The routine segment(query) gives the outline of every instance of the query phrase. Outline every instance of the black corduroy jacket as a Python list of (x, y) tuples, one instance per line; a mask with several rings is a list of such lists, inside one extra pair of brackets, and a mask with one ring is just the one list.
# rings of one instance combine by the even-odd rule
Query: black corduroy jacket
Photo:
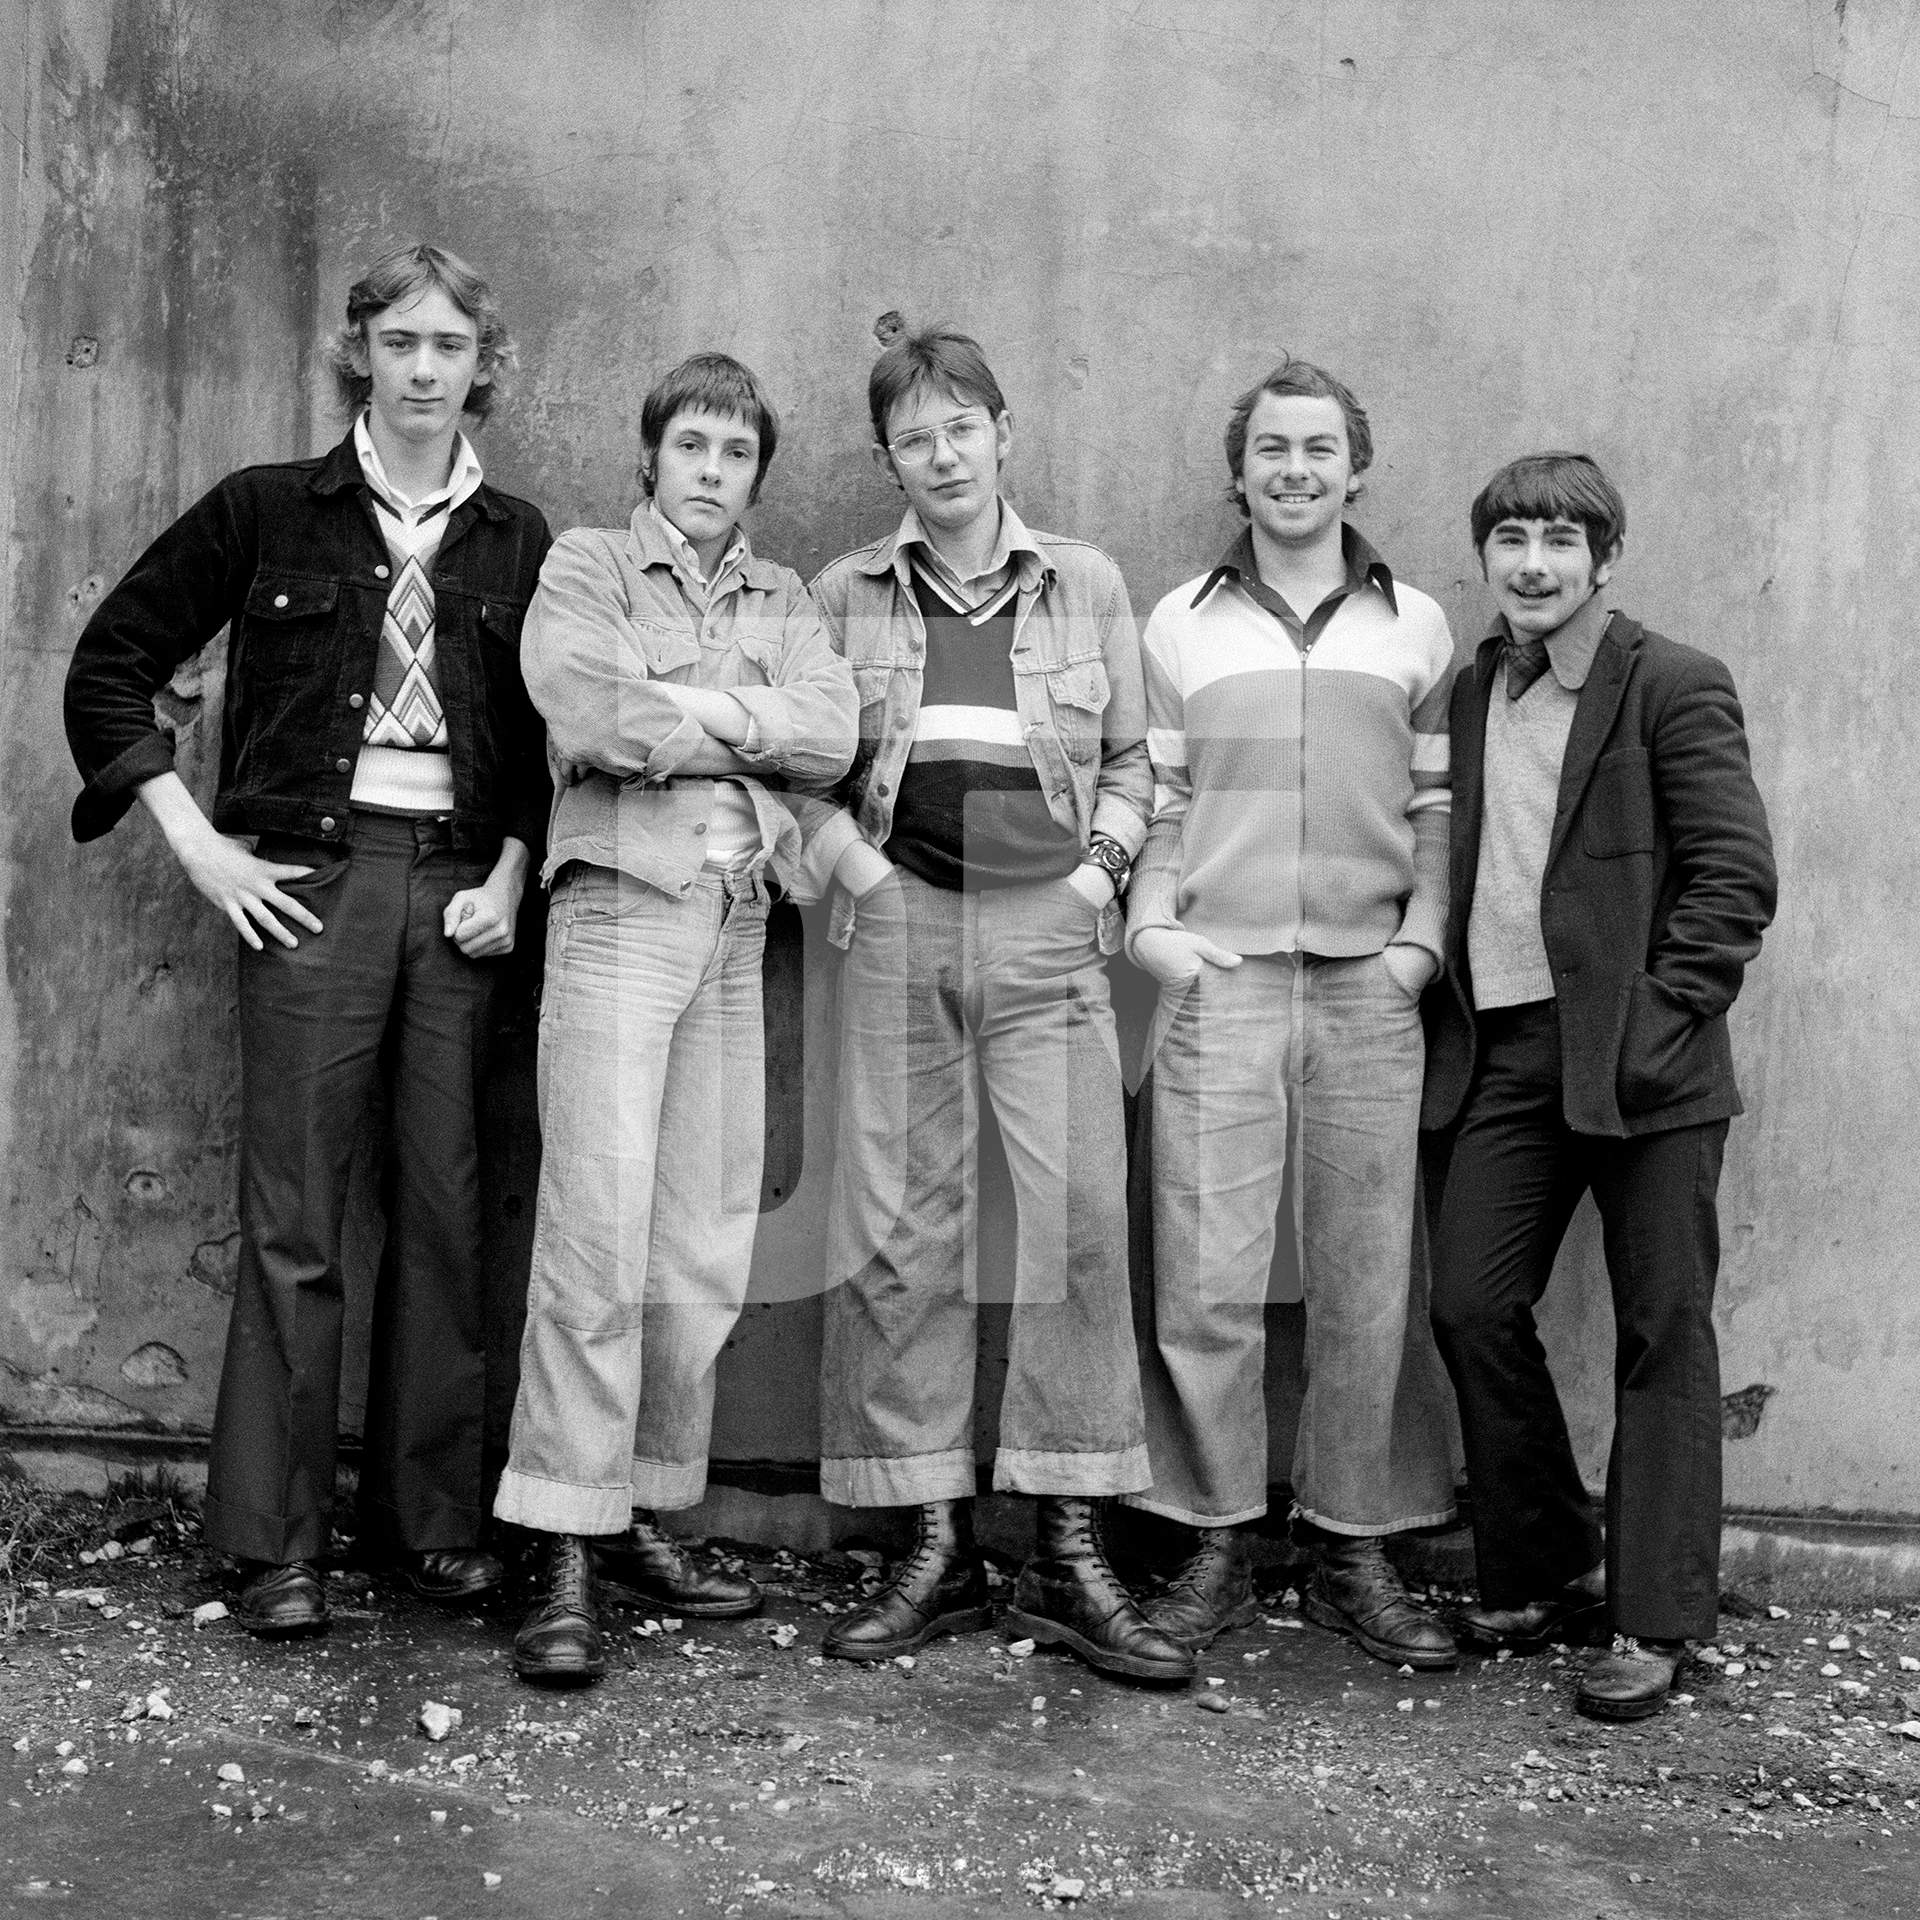
[[(108, 832), (130, 807), (139, 784), (174, 767), (173, 735), (157, 721), (152, 700), (179, 667), (228, 626), (220, 770), (212, 824), (226, 834), (277, 832), (344, 842), (351, 839), (350, 794), (388, 597), (390, 559), (349, 434), (324, 457), (246, 468), (227, 476), (153, 542), (94, 611), (75, 649), (64, 690), (67, 737), (85, 785), (71, 810), (74, 838), (85, 842)], [(483, 483), (452, 515), (431, 572), (435, 598), (435, 680), (449, 729), (456, 847), (485, 854), (511, 834), (539, 853), (551, 798), (543, 725), (523, 685), (519, 655), (521, 624), (551, 538), (538, 509)]]
[[(1752, 775), (1740, 703), (1725, 665), (1615, 612), (1605, 630), (1576, 708), (1564, 758), (1541, 900), (1541, 926), (1558, 1002), (1566, 1122), (1576, 1132), (1621, 1138), (1725, 1118), (1741, 1111), (1725, 1018), (1775, 910), (1777, 881), (1765, 809)], [(1502, 673), (1502, 641), (1494, 635), (1456, 680), (1450, 711), (1452, 798), (1446, 962), (1423, 996), (1428, 1054), (1422, 1127), (1443, 1130), (1458, 1118), (1476, 1067), (1478, 1042), (1467, 939), (1479, 859), (1487, 708)]]

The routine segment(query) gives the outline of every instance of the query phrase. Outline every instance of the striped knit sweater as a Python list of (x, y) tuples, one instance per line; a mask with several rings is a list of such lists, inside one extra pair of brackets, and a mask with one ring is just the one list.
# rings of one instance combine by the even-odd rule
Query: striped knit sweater
[(1453, 649), (1445, 616), (1435, 601), (1393, 576), (1348, 527), (1349, 591), (1326, 622), (1311, 617), (1297, 639), (1260, 600), (1274, 598), (1253, 573), (1251, 543), (1244, 538), (1222, 567), (1171, 592), (1154, 609), (1143, 638), (1155, 810), (1127, 905), (1130, 941), (1148, 927), (1180, 926), (1242, 955), (1290, 951), (1353, 958), (1398, 943), (1419, 945), (1441, 959), (1446, 910), (1450, 789), (1447, 720)]

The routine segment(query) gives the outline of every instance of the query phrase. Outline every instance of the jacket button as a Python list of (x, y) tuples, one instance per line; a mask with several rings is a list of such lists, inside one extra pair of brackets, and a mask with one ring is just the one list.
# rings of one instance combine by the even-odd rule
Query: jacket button
[(323, 833), (332, 833), (336, 828), (336, 820), (331, 816), (324, 816), (319, 823)]
[(707, 829), (707, 823), (701, 822), (694, 826), (693, 831), (696, 836), (706, 835)]
[(887, 797), (890, 793), (890, 786), (884, 783), (882, 783), (876, 786), (875, 790), (878, 795), (882, 797)]
[(335, 761), (336, 771), (343, 774), (350, 772), (352, 764), (349, 759), (342, 757)]
[(389, 578), (390, 570), (387, 565), (381, 564), (374, 568), (375, 577), (383, 580)]
[(364, 697), (356, 693), (349, 696), (348, 705), (355, 710), (360, 710), (364, 705)]
[(283, 593), (275, 596), (273, 604), (278, 609), (285, 609), (289, 603), (289, 597)]

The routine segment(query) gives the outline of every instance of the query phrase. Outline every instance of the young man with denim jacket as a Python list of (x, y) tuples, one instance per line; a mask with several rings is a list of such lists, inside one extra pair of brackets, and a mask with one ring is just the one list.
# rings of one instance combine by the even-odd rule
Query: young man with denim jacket
[(761, 1604), (754, 1582), (698, 1565), (657, 1525), (657, 1510), (690, 1508), (703, 1498), (718, 1357), (745, 1301), (760, 1202), (764, 1135), (762, 960), (771, 883), (804, 893), (797, 799), (831, 790), (853, 758), (857, 706), (851, 675), (829, 642), (797, 574), (754, 553), (740, 524), (776, 452), (778, 416), (756, 377), (731, 356), (706, 352), (677, 365), (646, 396), (641, 419), (643, 500), (624, 529), (573, 529), (554, 544), (526, 623), (528, 687), (546, 719), (560, 774), (544, 877), (554, 886), (538, 1057), (543, 1159), (518, 1402), (495, 1514), (547, 1536), (544, 1591), (514, 1642), (515, 1671), (539, 1684), (581, 1685), (604, 1671), (599, 1591), (695, 1618), (742, 1617)]
[[(425, 1596), (460, 1600), (498, 1584), (500, 1563), (481, 1548), (485, 1350), (476, 1115), (498, 958), (510, 951), (523, 883), (549, 804), (542, 729), (519, 674), (519, 629), (549, 538), (538, 510), (487, 485), (460, 419), (485, 417), (512, 347), (484, 280), (439, 248), (413, 245), (384, 256), (352, 288), (330, 359), (353, 427), (327, 456), (230, 474), (151, 545), (88, 621), (67, 677), (67, 733), (86, 786), (72, 809), (77, 840), (104, 835), (139, 798), (196, 886), (238, 929), (242, 1085), (239, 1271), (210, 1453), (205, 1525), (208, 1543), (243, 1563), (237, 1619), (268, 1638), (321, 1631), (329, 1621), (317, 1569), (331, 1528), (342, 1321), (341, 1237), (350, 1167), (384, 1050), (391, 1053), (394, 1200), (383, 1254), (361, 1500), (363, 1525), (398, 1551), (401, 1576)], [(219, 785), (210, 821), (173, 769), (173, 737), (155, 722), (153, 695), (225, 626), (229, 631)]]
[(987, 1584), (971, 1530), (977, 1305), (974, 1077), (977, 1069), (998, 1121), (1017, 1198), (1016, 1259), (996, 1487), (1038, 1497), (1038, 1544), (1013, 1593), (1013, 1624), (1036, 1639), (1065, 1644), (1102, 1669), (1139, 1678), (1186, 1680), (1193, 1657), (1147, 1625), (1106, 1561), (1094, 1503), (1147, 1485), (1136, 1359), (1129, 1321), (1121, 1080), (1103, 956), (1118, 943), (1117, 897), (1143, 839), (1150, 797), (1138, 644), (1120, 571), (1091, 545), (1027, 529), (997, 487), (1013, 434), (1002, 392), (975, 341), (950, 331), (903, 336), (878, 359), (868, 384), (876, 462), (909, 502), (896, 532), (827, 566), (812, 592), (860, 690), (860, 743), (846, 809), (813, 826), (806, 865), (838, 888), (830, 937), (843, 946), (838, 1156), (831, 1199), (822, 1406), (822, 1492), (842, 1505), (917, 1507), (919, 1544), (888, 1587), (826, 1636), (829, 1655), (870, 1661), (909, 1653), (933, 1635), (988, 1625)]
[(1186, 1565), (1146, 1612), (1169, 1633), (1198, 1649), (1254, 1611), (1242, 1529), (1267, 1509), (1267, 1421), (1263, 1385), (1264, 1309), (1290, 1131), (1297, 1140), (1296, 1221), (1306, 1313), (1305, 1390), (1291, 1466), (1293, 1497), (1319, 1560), (1304, 1603), (1309, 1616), (1399, 1666), (1449, 1667), (1457, 1654), (1447, 1626), (1408, 1595), (1383, 1550), (1384, 1535), (1444, 1522), (1454, 1506), (1443, 1378), (1411, 1267), (1423, 1046), (1417, 996), (1438, 965), (1445, 907), (1451, 635), (1437, 603), (1393, 574), (1343, 517), (1372, 454), (1369, 421), (1348, 389), (1318, 367), (1290, 359), (1238, 400), (1225, 435), (1231, 493), (1250, 524), (1218, 565), (1165, 596), (1148, 621), (1144, 649), (1156, 807), (1129, 910), (1129, 954), (1162, 985), (1151, 1053), (1152, 1293), (1142, 1358), (1154, 1487), (1135, 1502), (1193, 1529)]

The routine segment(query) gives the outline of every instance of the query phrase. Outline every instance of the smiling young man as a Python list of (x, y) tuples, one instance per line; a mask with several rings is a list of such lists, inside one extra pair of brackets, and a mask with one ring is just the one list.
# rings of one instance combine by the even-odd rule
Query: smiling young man
[[(101, 604), (81, 637), (67, 681), (67, 733), (86, 785), (72, 812), (76, 839), (101, 836), (139, 799), (195, 886), (239, 931), (241, 1257), (209, 1462), (206, 1539), (243, 1563), (236, 1618), (263, 1637), (318, 1632), (328, 1621), (317, 1561), (327, 1552), (332, 1512), (342, 1321), (341, 1237), (351, 1164), (384, 1053), (391, 1057), (393, 1196), (381, 1269), (361, 1498), (362, 1526), (421, 1594), (459, 1600), (498, 1584), (500, 1563), (481, 1549), (484, 1352), (477, 1112), (498, 959), (511, 950), (521, 890), (549, 799), (540, 724), (519, 675), (518, 632), (549, 538), (536, 509), (487, 485), (461, 419), (485, 417), (511, 343), (484, 280), (439, 248), (412, 245), (385, 256), (352, 286), (330, 359), (351, 429), (326, 457), (233, 473), (158, 538)], [(211, 821), (173, 769), (173, 738), (156, 723), (152, 699), (180, 665), (229, 625), (220, 777)]]
[(1417, 998), (1438, 964), (1444, 917), (1451, 636), (1437, 604), (1398, 579), (1342, 515), (1373, 455), (1369, 420), (1346, 387), (1316, 366), (1289, 359), (1236, 403), (1225, 436), (1232, 497), (1250, 524), (1216, 567), (1166, 596), (1143, 636), (1156, 807), (1130, 901), (1128, 951), (1162, 986), (1150, 1053), (1152, 1284), (1141, 1339), (1153, 1487), (1129, 1501), (1194, 1529), (1189, 1557), (1147, 1617), (1196, 1649), (1254, 1612), (1243, 1530), (1268, 1504), (1263, 1316), (1290, 1133), (1297, 1142), (1296, 1223), (1306, 1307), (1306, 1386), (1292, 1464), (1293, 1499), (1318, 1553), (1305, 1610), (1383, 1659), (1428, 1669), (1452, 1664), (1456, 1649), (1444, 1624), (1409, 1597), (1383, 1551), (1383, 1535), (1442, 1523), (1453, 1511), (1443, 1384), (1410, 1265), (1423, 1050)]
[[(1586, 455), (1546, 452), (1503, 467), (1472, 503), (1471, 532), (1499, 617), (1452, 696), (1455, 796), (1444, 974), (1427, 995), (1429, 1070), (1423, 1125), (1439, 1131), (1445, 1181), (1434, 1232), (1433, 1324), (1458, 1393), (1470, 1485), (1481, 1605), (1461, 1622), (1475, 1647), (1529, 1652), (1612, 1628), (1618, 1639), (1585, 1672), (1575, 1704), (1598, 1719), (1640, 1719), (1663, 1704), (1687, 1639), (1712, 1637), (1718, 1610), (1721, 1414), (1712, 1302), (1718, 1267), (1717, 1187), (1730, 1116), (1739, 1113), (1725, 1018), (1774, 910), (1776, 882), (1765, 811), (1751, 774), (1740, 706), (1725, 667), (1610, 610), (1603, 594), (1625, 539), (1624, 500)], [(1616, 1323), (1615, 1430), (1607, 1476), (1604, 1550), (1533, 1319), (1576, 1204), (1590, 1190), (1600, 1213)]]
[(1144, 832), (1149, 793), (1138, 646), (1124, 583), (1112, 561), (1089, 544), (1027, 529), (999, 489), (1014, 433), (1003, 395), (976, 341), (938, 329), (897, 339), (875, 363), (868, 386), (876, 463), (908, 501), (897, 530), (825, 568), (812, 591), (860, 689), (860, 743), (847, 807), (818, 828), (808, 855), (817, 880), (839, 883), (831, 939), (849, 948), (840, 983), (839, 1149), (830, 1205), (822, 1419), (822, 1492), (841, 1505), (916, 1507), (919, 1544), (883, 1592), (829, 1631), (827, 1653), (872, 1661), (908, 1654), (932, 1635), (989, 1625), (987, 1578), (972, 1537), (977, 1317), (975, 1072), (995, 1112), (1015, 1191), (1015, 1272), (995, 1487), (1037, 1497), (1037, 1545), (1012, 1594), (1016, 1629), (1131, 1678), (1186, 1680), (1193, 1657), (1147, 1625), (1104, 1557), (1095, 1502), (1147, 1484), (1136, 1362), (1129, 1320), (1121, 1079), (1103, 955), (1118, 943), (1117, 897)]
[(540, 1684), (579, 1685), (605, 1670), (598, 1592), (695, 1618), (741, 1617), (761, 1605), (753, 1581), (699, 1565), (658, 1526), (657, 1511), (696, 1505), (704, 1493), (717, 1360), (745, 1300), (760, 1199), (764, 1135), (762, 959), (771, 886), (800, 883), (799, 794), (823, 795), (847, 769), (855, 746), (855, 688), (794, 572), (754, 554), (742, 525), (776, 451), (779, 418), (755, 375), (731, 356), (706, 352), (675, 366), (645, 398), (641, 419), (643, 499), (625, 529), (573, 529), (554, 544), (526, 623), (527, 678), (560, 771), (544, 877), (553, 885), (537, 1071), (543, 1156), (519, 1394), (496, 1514), (547, 1536), (544, 1590), (514, 1642), (515, 1671)]

